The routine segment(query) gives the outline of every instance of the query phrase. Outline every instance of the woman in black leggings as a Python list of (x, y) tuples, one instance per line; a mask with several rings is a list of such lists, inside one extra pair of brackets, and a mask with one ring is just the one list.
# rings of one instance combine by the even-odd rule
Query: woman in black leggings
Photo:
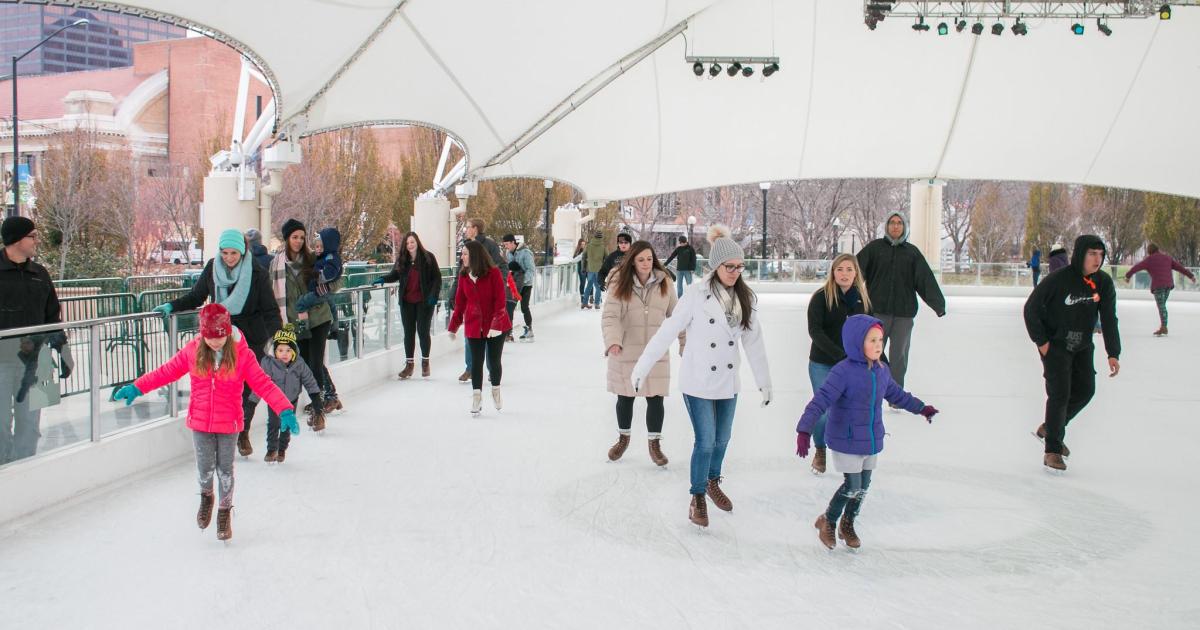
[(422, 355), (421, 368), (423, 378), (430, 376), (431, 322), (441, 291), (441, 273), (435, 256), (424, 249), (416, 232), (408, 232), (405, 236), (402, 248), (391, 271), (375, 283), (399, 282), (399, 305), (404, 334), (405, 366), (398, 376), (402, 380), (411, 377), (414, 371), (414, 356), (416, 343), (419, 337)]
[(505, 336), (513, 328), (505, 307), (505, 291), (500, 270), (495, 266), (483, 245), (475, 241), (468, 241), (462, 252), (462, 269), (458, 282), (452, 315), (448, 330), (452, 341), (461, 326), (471, 354), (471, 378), (473, 393), (471, 412), (476, 415), (481, 412), (483, 369), (485, 356), (491, 383), (491, 390), (494, 406), (498, 411), (503, 407), (500, 388), (502, 373), (501, 359)]

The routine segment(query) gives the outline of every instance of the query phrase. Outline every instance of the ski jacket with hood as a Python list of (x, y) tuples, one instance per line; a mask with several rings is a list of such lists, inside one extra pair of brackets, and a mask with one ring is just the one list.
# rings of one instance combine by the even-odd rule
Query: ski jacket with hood
[(191, 374), (191, 382), (186, 426), (195, 431), (224, 434), (238, 433), (243, 430), (242, 394), (244, 385), (248, 385), (252, 392), (261, 397), (276, 414), (293, 408), (290, 402), (260, 366), (240, 329), (233, 327), (237, 357), (235, 373), (227, 374), (212, 371), (207, 375), (200, 375), (194, 370), (199, 344), (205, 342), (199, 335), (159, 368), (138, 378), (133, 385), (144, 395), (174, 382), (186, 374)]
[(1174, 284), (1172, 271), (1177, 271), (1195, 282), (1195, 276), (1186, 268), (1173, 258), (1161, 252), (1157, 252), (1149, 255), (1130, 269), (1125, 275), (1127, 280), (1140, 271), (1147, 271), (1151, 278), (1150, 290), (1155, 291), (1161, 289), (1174, 289)]
[(870, 315), (853, 315), (847, 319), (842, 329), (842, 343), (846, 358), (836, 364), (822, 387), (817, 390), (805, 409), (797, 425), (797, 432), (811, 433), (822, 414), (828, 412), (825, 436), (828, 447), (838, 452), (856, 455), (872, 455), (883, 451), (885, 431), (882, 413), (882, 401), (886, 399), (891, 404), (918, 415), (926, 404), (901, 388), (892, 378), (888, 366), (880, 361), (869, 367), (863, 348), (866, 335), (871, 328), (882, 323)]
[(1069, 265), (1069, 259), (1065, 249), (1055, 249), (1050, 252), (1048, 260), (1048, 269), (1049, 273), (1053, 273)]
[(329, 284), (341, 278), (343, 271), (343, 265), (340, 250), (340, 232), (335, 228), (329, 227), (323, 229), (318, 232), (320, 240), (322, 244), (323, 252), (314, 262), (314, 278), (309, 282), (308, 287), (310, 291), (316, 291), (316, 284)]
[[(295, 358), (287, 365), (271, 354), (262, 358), (260, 365), (263, 370), (289, 401), (296, 401), (302, 391), (307, 392), (312, 400), (316, 400), (321, 394), (321, 389), (315, 379), (311, 370), (300, 356), (296, 346), (292, 346)], [(256, 404), (262, 398), (257, 394), (253, 392), (248, 399)]]
[(677, 246), (663, 263), (665, 267), (670, 264), (672, 260), (678, 258), (677, 267), (678, 271), (695, 271), (697, 264), (697, 255), (695, 250), (689, 243)]
[(1071, 352), (1091, 350), (1094, 345), (1092, 340), (1094, 327), (1098, 316), (1102, 325), (1105, 348), (1109, 357), (1119, 358), (1121, 349), (1116, 312), (1116, 294), (1112, 278), (1101, 269), (1086, 278), (1084, 272), (1084, 260), (1089, 249), (1106, 250), (1104, 243), (1097, 235), (1081, 235), (1075, 242), (1070, 265), (1060, 271), (1050, 274), (1038, 284), (1024, 305), (1024, 320), (1029, 337), (1038, 346), (1048, 342), (1054, 347), (1058, 346)]
[(945, 314), (945, 299), (932, 271), (920, 250), (907, 241), (909, 234), (909, 224), (901, 212), (892, 212), (885, 221), (885, 225), (893, 216), (898, 217), (904, 222), (904, 231), (900, 238), (894, 240), (886, 235), (867, 244), (857, 255), (874, 313), (901, 317), (915, 317), (918, 309), (917, 294), (940, 317)]

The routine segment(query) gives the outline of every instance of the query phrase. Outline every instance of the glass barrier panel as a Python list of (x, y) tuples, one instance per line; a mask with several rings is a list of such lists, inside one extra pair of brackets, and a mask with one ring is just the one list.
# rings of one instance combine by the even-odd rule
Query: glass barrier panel
[(363, 329), (361, 333), (363, 337), (362, 350), (364, 356), (385, 349), (386, 317), (386, 305), (388, 298), (388, 293), (386, 289), (375, 289), (362, 291), (363, 318)]
[[(90, 329), (68, 327), (64, 330), (17, 336), (0, 334), (0, 458), (0, 466), (92, 439), (90, 397), (87, 393), (92, 381), (89, 371), (89, 353), (85, 352), (90, 340)], [(72, 388), (81, 389), (83, 393), (64, 396), (63, 392)]]

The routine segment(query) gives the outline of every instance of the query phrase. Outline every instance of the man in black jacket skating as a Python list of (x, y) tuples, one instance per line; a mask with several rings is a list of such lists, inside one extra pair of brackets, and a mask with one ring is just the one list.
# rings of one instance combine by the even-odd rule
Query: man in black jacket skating
[(945, 299), (930, 267), (919, 249), (908, 241), (908, 223), (901, 212), (892, 212), (885, 224), (885, 236), (868, 243), (857, 255), (874, 311), (872, 315), (882, 321), (884, 329), (884, 347), (893, 379), (900, 387), (904, 386), (913, 327), (918, 307), (917, 295), (941, 318), (946, 312)]
[(697, 257), (695, 249), (689, 244), (686, 236), (680, 236), (678, 240), (679, 244), (664, 262), (663, 266), (669, 266), (672, 260), (678, 258), (676, 280), (677, 297), (682, 297), (684, 288), (693, 282), (693, 275), (696, 269)]
[(1081, 235), (1076, 241), (1069, 266), (1046, 277), (1035, 289), (1024, 305), (1024, 319), (1028, 333), (1041, 355), (1047, 395), (1044, 423), (1034, 433), (1045, 442), (1043, 464), (1051, 469), (1066, 470), (1063, 457), (1070, 454), (1064, 443), (1066, 425), (1087, 405), (1095, 391), (1093, 328), (1099, 314), (1111, 378), (1119, 373), (1120, 340), (1115, 305), (1116, 295), (1112, 278), (1101, 269), (1106, 253), (1104, 242), (1096, 235)]

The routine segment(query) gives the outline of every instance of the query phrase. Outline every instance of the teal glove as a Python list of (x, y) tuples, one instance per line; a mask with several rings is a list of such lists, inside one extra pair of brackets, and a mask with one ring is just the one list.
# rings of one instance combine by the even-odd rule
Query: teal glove
[(168, 320), (170, 315), (173, 311), (173, 306), (169, 303), (165, 303), (152, 309), (153, 312), (157, 312), (161, 314), (164, 320), (164, 324)]
[(288, 432), (294, 435), (298, 435), (300, 431), (295, 413), (293, 409), (288, 409), (280, 414), (281, 425), (280, 430), (282, 432)]
[(127, 384), (117, 391), (113, 396), (113, 401), (121, 400), (125, 400), (125, 405), (128, 406), (132, 404), (134, 400), (142, 395), (142, 393), (138, 388), (131, 384)]

